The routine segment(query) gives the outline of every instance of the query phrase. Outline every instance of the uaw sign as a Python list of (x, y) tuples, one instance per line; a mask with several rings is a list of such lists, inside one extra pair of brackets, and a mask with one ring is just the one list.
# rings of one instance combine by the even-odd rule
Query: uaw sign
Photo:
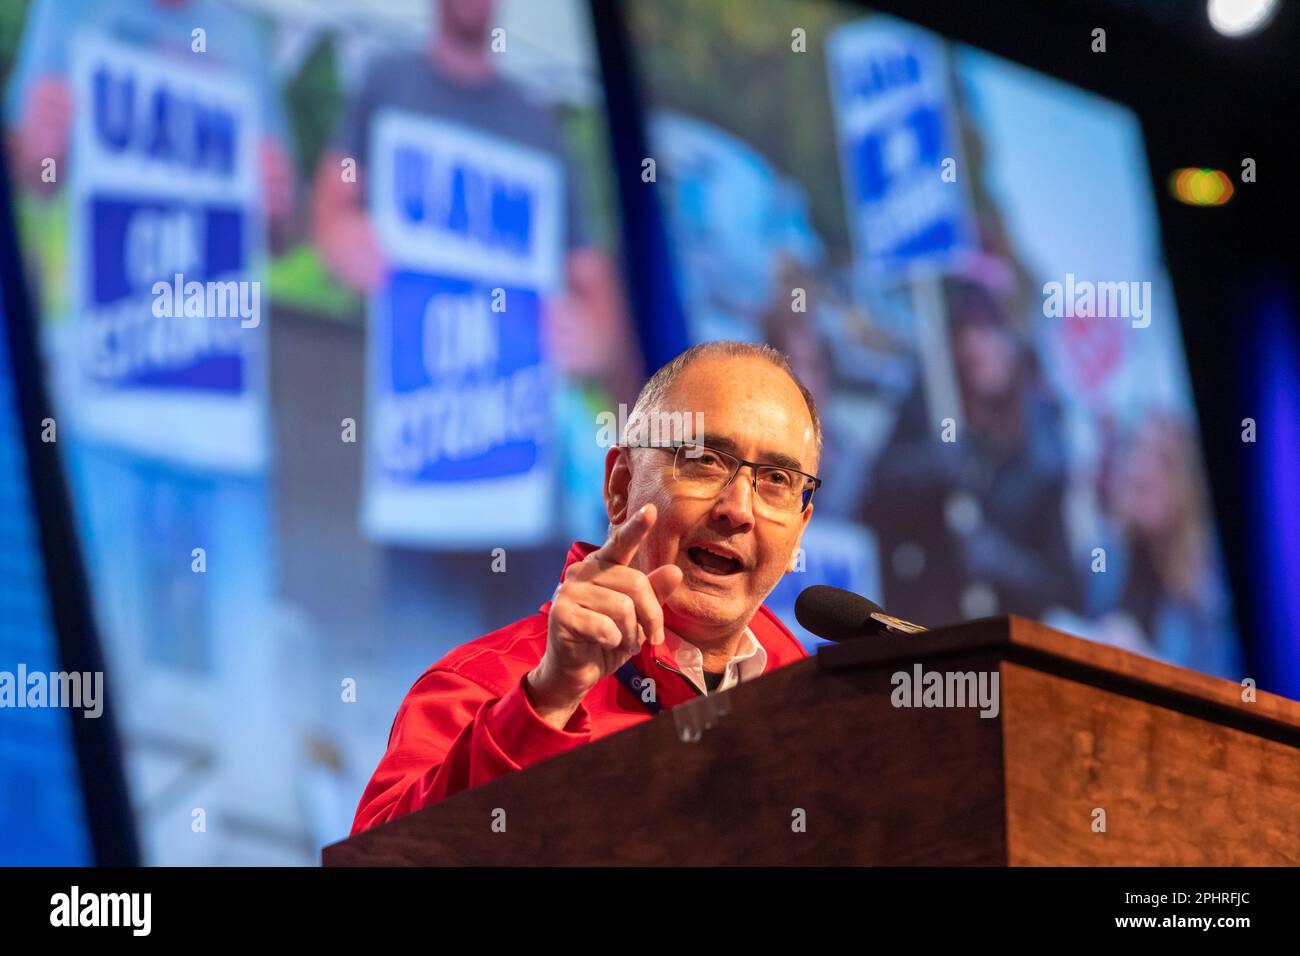
[[(881, 274), (937, 270), (972, 245), (974, 229), (960, 164), (959, 144), (949, 99), (948, 69), (942, 41), (933, 34), (878, 15), (837, 28), (828, 38), (828, 67), (851, 231), (858, 263), (879, 280)], [(945, 160), (956, 162), (944, 176)]]
[(145, 454), (209, 468), (245, 472), (259, 469), (265, 461), (265, 324), (261, 317), (260, 288), (265, 230), (256, 157), (260, 108), (240, 77), (92, 35), (74, 40), (72, 78), (75, 109), (70, 174), (70, 235), (73, 313), (70, 339), (73, 416), (89, 436)]
[(542, 304), (562, 284), (562, 170), (557, 157), (440, 119), (388, 109), (373, 120), (368, 204), (391, 269), (386, 284), (370, 301), (368, 384), (369, 409), (363, 523), (370, 536), (393, 543), (448, 547), (539, 543), (552, 529), (556, 472), (551, 372), (542, 347)]

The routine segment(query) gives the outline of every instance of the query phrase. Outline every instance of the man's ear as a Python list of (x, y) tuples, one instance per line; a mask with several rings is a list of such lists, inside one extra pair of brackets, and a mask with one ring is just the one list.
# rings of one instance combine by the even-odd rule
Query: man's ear
[(616, 446), (609, 449), (606, 456), (605, 467), (604, 496), (607, 512), (610, 522), (616, 525), (621, 524), (627, 516), (631, 474), (629, 449), (621, 446)]

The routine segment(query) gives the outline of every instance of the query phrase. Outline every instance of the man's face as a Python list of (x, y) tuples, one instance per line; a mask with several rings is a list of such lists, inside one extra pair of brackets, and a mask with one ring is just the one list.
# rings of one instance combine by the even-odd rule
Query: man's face
[(440, 0), (435, 14), (439, 19), (442, 29), (447, 30), (455, 37), (469, 41), (482, 41), (486, 36), (495, 10), (495, 0)]
[[(612, 522), (620, 523), (649, 501), (656, 505), (658, 518), (632, 563), (645, 573), (665, 564), (676, 564), (684, 573), (683, 583), (665, 604), (665, 624), (684, 638), (698, 640), (727, 637), (744, 627), (790, 565), (813, 509), (779, 513), (754, 493), (752, 468), (742, 468), (737, 478), (711, 498), (691, 493), (674, 479), (672, 449), (655, 448), (612, 449), (607, 461), (606, 500)], [(786, 373), (760, 358), (706, 356), (693, 363), (679, 377), (658, 412), (682, 412), (682, 419), (693, 423), (702, 412), (704, 434), (691, 437), (747, 461), (784, 465), (815, 475), (818, 462), (812, 421), (802, 395)]]

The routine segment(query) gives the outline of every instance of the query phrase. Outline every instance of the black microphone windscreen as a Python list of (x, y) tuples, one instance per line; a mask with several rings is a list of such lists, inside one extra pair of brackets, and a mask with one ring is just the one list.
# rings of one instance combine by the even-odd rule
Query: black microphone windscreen
[(795, 616), (800, 625), (811, 633), (831, 641), (850, 640), (881, 632), (882, 625), (870, 617), (874, 613), (883, 613), (881, 608), (869, 600), (853, 592), (826, 585), (815, 585), (802, 590), (795, 603)]

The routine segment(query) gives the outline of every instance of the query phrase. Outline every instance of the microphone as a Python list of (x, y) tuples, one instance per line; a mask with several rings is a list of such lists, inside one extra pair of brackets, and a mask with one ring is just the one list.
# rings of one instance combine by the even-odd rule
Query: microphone
[(815, 635), (834, 642), (899, 633), (910, 634), (925, 632), (926, 628), (886, 614), (880, 606), (857, 594), (843, 589), (825, 585), (815, 585), (802, 590), (795, 603), (795, 616), (800, 625)]

